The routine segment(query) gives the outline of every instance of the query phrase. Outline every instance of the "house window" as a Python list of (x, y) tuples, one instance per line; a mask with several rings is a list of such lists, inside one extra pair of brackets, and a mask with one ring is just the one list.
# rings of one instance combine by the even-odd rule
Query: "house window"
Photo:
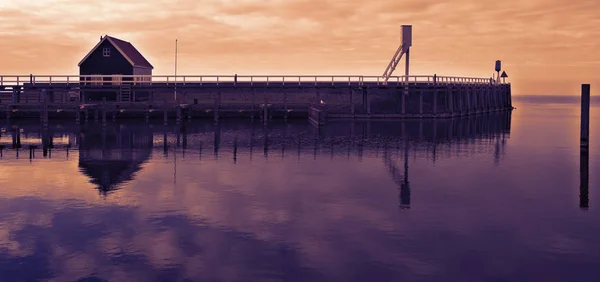
[(103, 48), (103, 56), (106, 57), (110, 57), (110, 48), (106, 47), (107, 48)]

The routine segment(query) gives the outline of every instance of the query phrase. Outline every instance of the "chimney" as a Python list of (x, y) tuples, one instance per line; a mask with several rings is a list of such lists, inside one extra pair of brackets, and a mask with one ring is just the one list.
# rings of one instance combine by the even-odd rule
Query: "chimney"
[(100, 37), (100, 41), (102, 41), (103, 37), (101, 35)]

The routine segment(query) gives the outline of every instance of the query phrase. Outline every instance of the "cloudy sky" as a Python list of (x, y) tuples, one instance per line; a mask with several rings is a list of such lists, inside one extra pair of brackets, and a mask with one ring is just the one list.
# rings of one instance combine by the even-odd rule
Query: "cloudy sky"
[(149, 0), (144, 3), (135, 0), (38, 0), (32, 1), (0, 0), (0, 74), (77, 74), (77, 64), (98, 41), (101, 35), (107, 34), (133, 43), (155, 67), (154, 74), (173, 74), (175, 39), (179, 42), (178, 74), (348, 74), (381, 75), (399, 44), (400, 27), (403, 23), (413, 25), (413, 47), (411, 51), (412, 74), (430, 74), (487, 77), (492, 76), (494, 60), (501, 59), (517, 94), (578, 94), (581, 83), (600, 83), (600, 27), (600, 4), (595, 0), (506, 0), (502, 1), (472, 0), (441, 1), (423, 0)]

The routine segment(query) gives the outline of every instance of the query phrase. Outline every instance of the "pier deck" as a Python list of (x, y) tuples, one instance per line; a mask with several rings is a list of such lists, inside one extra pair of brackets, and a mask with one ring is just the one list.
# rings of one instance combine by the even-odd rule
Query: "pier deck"
[(212, 118), (217, 122), (219, 118), (232, 117), (259, 118), (266, 121), (272, 118), (308, 118), (321, 125), (328, 119), (418, 118), (440, 118), (512, 110), (510, 84), (498, 83), (490, 78), (431, 76), (393, 76), (386, 81), (377, 76), (239, 76), (235, 75), (223, 76), (212, 75), (196, 76), (130, 76), (126, 75), (112, 76), (91, 76), (13, 75), (0, 77), (0, 116), (7, 118), (39, 118), (43, 121), (53, 118), (74, 118), (78, 121), (92, 117), (96, 119), (139, 118), (153, 118), (174, 119)]

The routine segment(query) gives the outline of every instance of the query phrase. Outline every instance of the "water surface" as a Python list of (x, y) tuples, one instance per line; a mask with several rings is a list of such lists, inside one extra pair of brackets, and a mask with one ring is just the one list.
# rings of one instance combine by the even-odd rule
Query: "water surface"
[(46, 133), (34, 121), (3, 126), (0, 141), (3, 146), (0, 169), (0, 281), (588, 281), (596, 281), (600, 274), (600, 188), (594, 174), (585, 180), (585, 172), (598, 170), (600, 146), (598, 103), (592, 106), (590, 158), (579, 157), (579, 99), (513, 98), (517, 111), (503, 115), (433, 122), (332, 122), (317, 131), (304, 121), (278, 122), (265, 126), (259, 121), (223, 121), (219, 126), (203, 120), (178, 124), (111, 123), (104, 129), (93, 122), (79, 127), (69, 121), (51, 124)]

